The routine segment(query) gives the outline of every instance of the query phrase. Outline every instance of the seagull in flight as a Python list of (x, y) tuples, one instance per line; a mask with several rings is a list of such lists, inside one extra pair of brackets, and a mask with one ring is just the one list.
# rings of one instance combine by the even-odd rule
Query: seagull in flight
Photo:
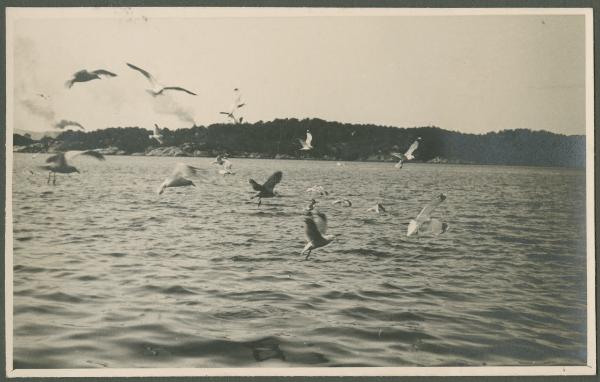
[(54, 127), (61, 130), (68, 126), (74, 126), (84, 130), (84, 127), (79, 123), (74, 121), (64, 120), (65, 119), (61, 120), (54, 125)]
[(375, 212), (379, 214), (384, 213), (387, 211), (381, 203), (377, 203), (376, 205), (368, 209), (367, 211), (371, 211)]
[(274, 193), (274, 187), (281, 181), (282, 177), (282, 171), (277, 171), (270, 176), (265, 183), (261, 185), (252, 179), (249, 180), (249, 182), (252, 186), (255, 191), (259, 192), (251, 198), (258, 198), (258, 206), (261, 206), (261, 198), (268, 198), (273, 197), (277, 194)]
[(301, 255), (306, 254), (305, 260), (308, 260), (312, 250), (318, 248), (322, 247), (330, 243), (334, 239), (334, 235), (325, 235), (327, 230), (327, 219), (326, 215), (318, 211), (316, 214), (312, 214), (304, 219), (305, 227), (305, 235), (308, 242), (302, 250)]
[[(442, 203), (447, 197), (442, 193), (424, 207), (415, 219), (411, 219), (407, 231), (407, 236), (411, 236), (412, 234), (417, 233), (423, 224), (432, 221), (430, 215), (434, 209)], [(446, 224), (446, 229), (444, 229), (442, 233), (446, 230), (448, 226)], [(436, 221), (435, 225), (439, 224)]]
[(199, 176), (204, 179), (207, 172), (207, 170), (196, 167), (191, 166), (183, 163), (177, 163), (173, 171), (170, 176), (166, 178), (164, 182), (161, 184), (157, 190), (158, 195), (160, 195), (164, 192), (165, 188), (172, 187), (195, 186), (195, 184), (188, 178), (192, 176)]
[(419, 137), (414, 141), (409, 148), (404, 154), (400, 153), (392, 153), (391, 155), (399, 159), (399, 162), (394, 166), (397, 168), (402, 168), (404, 160), (405, 161), (414, 159), (414, 157), (413, 152), (418, 148), (421, 137)]
[(188, 90), (181, 87), (173, 86), (165, 86), (161, 84), (148, 72), (136, 66), (129, 63), (126, 63), (130, 68), (137, 71), (143, 75), (150, 83), (152, 87), (151, 89), (147, 89), (148, 93), (155, 97), (163, 94), (163, 92), (168, 90), (185, 92), (186, 93), (196, 96), (196, 94)]
[(151, 135), (149, 135), (149, 139), (154, 139), (160, 143), (161, 145), (165, 142), (163, 140), (163, 136), (160, 132), (160, 129), (158, 125), (156, 123), (154, 126), (153, 134)]
[(100, 79), (103, 77), (116, 77), (117, 75), (113, 73), (102, 69), (93, 71), (81, 70), (77, 72), (73, 75), (73, 78), (66, 81), (65, 86), (70, 89), (75, 83), (80, 82), (85, 82), (93, 80)]
[(225, 115), (228, 117), (232, 119), (235, 124), (242, 123), (243, 121), (243, 117), (237, 118), (236, 117), (234, 113), (240, 108), (246, 105), (241, 99), (241, 95), (238, 88), (234, 88), (234, 100), (230, 107), (229, 111), (223, 111), (219, 113)]
[(302, 150), (307, 151), (312, 149), (313, 147), (311, 144), (313, 137), (312, 139), (312, 135), (308, 129), (306, 133), (306, 138), (305, 140), (299, 139), (298, 140), (302, 146), (299, 150)]
[(63, 153), (59, 153), (52, 156), (46, 159), (46, 163), (52, 163), (49, 165), (40, 166), (41, 168), (49, 171), (49, 175), (48, 177), (47, 184), (50, 184), (51, 175), (54, 174), (53, 180), (53, 184), (56, 185), (56, 173), (62, 173), (67, 174), (76, 172), (79, 173), (77, 168), (68, 164), (67, 161), (77, 156), (81, 155), (90, 156), (99, 160), (105, 160), (104, 156), (100, 153), (96, 151), (90, 150), (85, 151), (68, 151)]
[(340, 205), (346, 207), (350, 207), (352, 206), (352, 202), (350, 200), (346, 199), (340, 199), (333, 201), (332, 205)]

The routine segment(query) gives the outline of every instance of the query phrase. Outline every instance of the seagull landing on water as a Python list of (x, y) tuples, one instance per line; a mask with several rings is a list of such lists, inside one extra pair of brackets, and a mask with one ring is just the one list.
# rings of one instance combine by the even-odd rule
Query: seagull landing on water
[(307, 151), (312, 149), (313, 147), (311, 144), (313, 137), (312, 139), (312, 135), (308, 129), (306, 133), (306, 138), (305, 140), (299, 139), (298, 140), (302, 146), (299, 150), (302, 150)]
[(77, 127), (83, 130), (84, 130), (84, 127), (79, 123), (74, 121), (66, 120), (62, 119), (64, 120), (61, 120), (55, 124), (54, 123), (54, 127), (61, 130), (68, 126), (72, 126)]
[(75, 73), (72, 79), (66, 81), (65, 86), (70, 89), (75, 83), (80, 82), (85, 82), (93, 80), (100, 79), (103, 77), (116, 77), (117, 75), (113, 73), (102, 69), (93, 71), (81, 70)]
[(234, 113), (240, 108), (246, 105), (241, 99), (241, 95), (238, 88), (234, 88), (234, 100), (231, 105), (229, 111), (224, 111), (219, 113), (225, 115), (228, 117), (236, 124), (244, 122), (243, 121), (243, 117), (237, 118), (236, 117)]
[(100, 153), (96, 151), (90, 150), (85, 151), (68, 151), (64, 153), (59, 153), (52, 156), (46, 159), (46, 163), (53, 163), (50, 165), (40, 166), (42, 169), (49, 170), (49, 174), (47, 184), (50, 183), (51, 175), (54, 174), (53, 180), (53, 184), (56, 184), (56, 173), (63, 173), (67, 174), (76, 172), (79, 173), (77, 168), (68, 164), (67, 159), (71, 159), (77, 156), (81, 155), (90, 156), (95, 158), (99, 160), (104, 160), (104, 156)]
[(326, 196), (329, 194), (322, 186), (318, 185), (315, 185), (311, 187), (307, 189), (306, 188), (306, 192), (315, 193), (317, 193), (322, 196)]
[(157, 193), (160, 195), (164, 192), (165, 188), (173, 187), (196, 186), (188, 177), (194, 176), (198, 176), (204, 178), (202, 175), (206, 175), (207, 170), (195, 167), (182, 163), (177, 163), (171, 175), (161, 184), (157, 190)]
[(379, 214), (384, 213), (387, 211), (381, 203), (377, 203), (376, 205), (368, 209), (367, 211), (370, 211), (375, 212)]
[(265, 183), (261, 185), (252, 179), (249, 180), (249, 182), (252, 186), (255, 191), (259, 192), (251, 198), (258, 198), (258, 206), (261, 206), (261, 198), (268, 198), (276, 196), (274, 192), (274, 187), (281, 181), (282, 177), (282, 171), (277, 171), (271, 175)]
[(151, 135), (149, 135), (149, 139), (154, 139), (160, 143), (162, 146), (163, 142), (163, 136), (160, 132), (160, 129), (158, 125), (156, 123), (154, 126), (153, 134)]
[(164, 86), (157, 81), (150, 73), (136, 66), (129, 63), (126, 63), (130, 68), (137, 71), (143, 75), (151, 84), (152, 88), (147, 90), (148, 93), (155, 97), (163, 94), (163, 92), (168, 90), (185, 92), (186, 93), (196, 96), (196, 94), (188, 90), (181, 87), (173, 86)]
[(399, 159), (399, 162), (394, 166), (397, 168), (402, 168), (404, 160), (405, 161), (414, 159), (414, 157), (413, 152), (418, 148), (421, 137), (419, 137), (414, 141), (409, 148), (404, 154), (400, 153), (392, 153), (391, 155)]
[(306, 254), (305, 260), (308, 260), (312, 250), (326, 245), (333, 241), (334, 237), (333, 235), (325, 235), (327, 230), (327, 219), (325, 214), (318, 212), (317, 213), (305, 218), (304, 220), (305, 226), (305, 234), (308, 242), (301, 252), (301, 255)]
[[(430, 215), (434, 209), (442, 203), (446, 198), (445, 194), (440, 194), (431, 202), (425, 206), (417, 216), (416, 219), (411, 220), (408, 227), (407, 232), (407, 236), (410, 236), (415, 233), (418, 233), (422, 225), (431, 221)], [(442, 223), (440, 228), (444, 229), (440, 233), (446, 232), (448, 225), (442, 226), (446, 223)], [(437, 226), (439, 221), (434, 223), (434, 225)]]
[(350, 200), (346, 199), (340, 199), (333, 201), (332, 205), (340, 205), (344, 207), (350, 207), (352, 206), (352, 202)]
[(231, 170), (232, 168), (232, 164), (229, 160), (225, 159), (222, 162), (222, 168), (217, 172), (222, 175), (234, 175), (235, 173)]

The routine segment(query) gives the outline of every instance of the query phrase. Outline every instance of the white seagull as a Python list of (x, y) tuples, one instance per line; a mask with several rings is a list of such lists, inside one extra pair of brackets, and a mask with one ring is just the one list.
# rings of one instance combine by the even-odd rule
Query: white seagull
[(238, 88), (234, 88), (234, 100), (228, 112), (221, 112), (219, 113), (225, 115), (228, 117), (232, 119), (235, 124), (241, 123), (243, 121), (243, 117), (237, 118), (236, 117), (234, 113), (238, 109), (246, 105), (245, 104), (241, 99), (241, 95)]
[(352, 206), (352, 202), (350, 200), (346, 199), (340, 199), (333, 201), (332, 205), (340, 205), (344, 207), (350, 207)]
[(205, 179), (206, 178), (202, 175), (206, 175), (207, 170), (195, 167), (182, 163), (177, 163), (171, 175), (161, 184), (157, 190), (157, 192), (159, 195), (164, 192), (165, 188), (171, 187), (196, 186), (188, 177), (194, 176), (198, 176)]
[(377, 203), (376, 205), (368, 209), (367, 211), (370, 211), (375, 212), (379, 214), (384, 213), (387, 211), (381, 203)]
[(180, 91), (196, 96), (196, 94), (188, 90), (181, 87), (173, 86), (164, 86), (157, 81), (150, 73), (136, 66), (129, 63), (126, 63), (130, 68), (137, 71), (143, 75), (150, 83), (153, 88), (146, 91), (153, 96), (157, 96), (163, 94), (163, 92), (167, 90)]
[(325, 235), (327, 230), (327, 219), (324, 213), (317, 212), (317, 213), (305, 218), (304, 220), (305, 226), (305, 234), (308, 242), (302, 250), (301, 255), (306, 254), (305, 260), (308, 259), (312, 250), (326, 245), (333, 241), (334, 237), (333, 235)]
[[(430, 215), (435, 208), (443, 202), (446, 198), (445, 194), (440, 194), (432, 201), (424, 207), (415, 219), (411, 219), (408, 226), (407, 232), (407, 236), (411, 236), (412, 234), (417, 233), (423, 224), (432, 220)], [(439, 223), (435, 223), (436, 225)], [(447, 230), (447, 224), (446, 227)]]
[(53, 163), (50, 165), (40, 166), (42, 169), (49, 170), (49, 174), (47, 182), (48, 184), (50, 181), (51, 175), (54, 174), (53, 180), (53, 184), (56, 184), (56, 173), (63, 173), (67, 174), (76, 172), (79, 173), (77, 168), (68, 164), (67, 161), (77, 156), (81, 155), (90, 156), (95, 158), (99, 160), (104, 160), (104, 156), (100, 153), (96, 151), (90, 150), (85, 151), (68, 151), (63, 153), (59, 153), (52, 156), (46, 159), (46, 163)]
[(414, 141), (409, 148), (404, 154), (400, 153), (392, 153), (391, 155), (399, 159), (399, 162), (394, 166), (397, 168), (402, 168), (404, 160), (405, 161), (414, 159), (414, 157), (413, 152), (418, 148), (421, 137), (419, 137)]
[(307, 189), (306, 188), (306, 192), (315, 193), (317, 193), (322, 196), (325, 195), (325, 196), (329, 194), (328, 193), (322, 186), (318, 185), (315, 185), (311, 187)]
[(305, 140), (299, 139), (298, 140), (302, 146), (299, 150), (303, 150), (305, 151), (310, 150), (314, 147), (311, 144), (313, 137), (312, 139), (312, 135), (308, 129), (306, 133), (306, 138)]
[(222, 175), (234, 175), (235, 173), (231, 171), (232, 165), (232, 164), (229, 160), (225, 159), (224, 159), (222, 164), (222, 168), (217, 172)]
[(160, 143), (162, 146), (163, 142), (163, 136), (160, 132), (160, 129), (158, 125), (156, 123), (154, 126), (153, 134), (151, 135), (149, 135), (149, 139), (154, 139)]

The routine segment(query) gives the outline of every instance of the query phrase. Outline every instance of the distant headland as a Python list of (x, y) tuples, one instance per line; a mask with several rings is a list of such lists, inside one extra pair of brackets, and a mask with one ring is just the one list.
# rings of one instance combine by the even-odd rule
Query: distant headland
[[(415, 162), (572, 167), (583, 168), (585, 164), (585, 136), (579, 135), (566, 136), (545, 131), (532, 131), (527, 129), (507, 130), (482, 134), (466, 134), (430, 126), (405, 128), (367, 124), (349, 124), (313, 119), (298, 120), (291, 118), (263, 122), (232, 124), (217, 124), (172, 130), (162, 129), (163, 145), (149, 137), (152, 131), (138, 127), (113, 127), (92, 131), (65, 131), (43, 136), (15, 129), (13, 136), (13, 151), (34, 153), (72, 150), (97, 149), (107, 155), (126, 155), (212, 157), (225, 153), (231, 157), (352, 161), (397, 161), (390, 153), (405, 151), (418, 136), (422, 138), (421, 145), (415, 153)], [(299, 139), (304, 138), (308, 129), (312, 132), (314, 150), (300, 151)]]

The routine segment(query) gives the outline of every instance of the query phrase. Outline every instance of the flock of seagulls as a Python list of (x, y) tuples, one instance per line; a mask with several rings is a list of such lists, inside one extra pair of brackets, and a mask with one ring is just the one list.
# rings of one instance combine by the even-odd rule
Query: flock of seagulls
[[(151, 87), (145, 90), (152, 96), (155, 97), (162, 95), (166, 92), (182, 92), (194, 96), (198, 95), (197, 94), (181, 86), (166, 86), (160, 83), (154, 75), (138, 66), (129, 63), (125, 63), (129, 68), (141, 74), (148, 82)], [(82, 69), (73, 74), (71, 78), (65, 82), (65, 87), (70, 89), (77, 83), (82, 83), (94, 80), (99, 80), (105, 78), (117, 77), (117, 74), (104, 69), (99, 69), (91, 71), (86, 69)], [(243, 117), (236, 115), (236, 112), (245, 105), (241, 98), (240, 89), (234, 88), (234, 100), (229, 111), (219, 113), (226, 115), (233, 123), (238, 124), (243, 122)], [(84, 129), (82, 125), (73, 121), (62, 120), (54, 125), (55, 128), (62, 129), (68, 126), (72, 126)], [(163, 144), (161, 132), (157, 125), (153, 133), (149, 138), (154, 139)], [(41, 93), (36, 94), (48, 101), (49, 96)]]
[[(317, 199), (312, 198), (304, 210), (304, 221), (307, 243), (301, 253), (307, 260), (313, 250), (327, 245), (334, 240), (334, 235), (327, 235), (327, 218), (325, 214), (316, 210)], [(448, 231), (448, 224), (431, 217), (432, 211), (446, 199), (445, 194), (441, 194), (432, 201), (426, 205), (416, 217), (409, 222), (407, 236), (423, 233), (438, 235)], [(206, 181), (209, 170), (182, 163), (178, 163), (167, 178), (160, 185), (157, 190), (157, 194), (162, 195), (167, 188), (196, 186), (191, 178), (197, 177)], [(104, 160), (104, 156), (99, 152), (92, 150), (84, 151), (69, 151), (53, 155), (45, 160), (48, 165), (39, 166), (49, 172), (47, 184), (54, 175), (52, 183), (56, 185), (56, 173), (79, 173), (76, 167), (69, 165), (66, 161), (79, 156), (88, 156), (100, 160)], [(251, 199), (258, 198), (257, 206), (260, 206), (263, 198), (271, 198), (277, 196), (275, 188), (281, 181), (284, 174), (280, 171), (275, 171), (262, 185), (253, 179), (249, 179), (249, 183), (255, 192)], [(130, 63), (126, 63), (128, 67), (136, 71), (148, 80), (151, 87), (146, 91), (154, 97), (160, 96), (167, 91), (179, 91), (195, 96), (196, 94), (191, 91), (179, 86), (165, 86), (158, 82), (154, 76), (145, 70)], [(116, 77), (116, 74), (102, 69), (92, 71), (82, 70), (77, 72), (64, 85), (70, 89), (75, 83), (87, 82), (104, 78)], [(245, 105), (241, 98), (239, 88), (234, 88), (234, 100), (229, 110), (219, 113), (227, 116), (234, 124), (242, 123), (243, 118), (236, 115), (237, 111)], [(414, 153), (418, 148), (422, 137), (418, 137), (411, 145), (405, 153), (392, 153), (400, 161), (394, 166), (401, 169), (404, 162), (414, 159)], [(218, 173), (222, 175), (234, 175), (232, 162), (224, 155), (220, 155), (211, 163), (219, 166)], [(313, 149), (313, 135), (307, 130), (305, 139), (298, 139), (301, 146), (299, 150), (308, 151)], [(320, 196), (325, 196), (329, 194), (321, 185), (314, 185), (305, 191)], [(153, 132), (148, 138), (163, 144), (164, 140), (159, 127), (156, 123)], [(74, 121), (62, 120), (54, 126), (61, 129), (70, 125), (84, 129), (82, 125)], [(332, 204), (336, 206), (347, 207), (352, 207), (352, 202), (348, 199), (343, 198), (334, 200)], [(386, 213), (386, 209), (380, 202), (367, 210), (379, 214)], [(337, 166), (342, 167), (343, 163), (337, 161)]]

